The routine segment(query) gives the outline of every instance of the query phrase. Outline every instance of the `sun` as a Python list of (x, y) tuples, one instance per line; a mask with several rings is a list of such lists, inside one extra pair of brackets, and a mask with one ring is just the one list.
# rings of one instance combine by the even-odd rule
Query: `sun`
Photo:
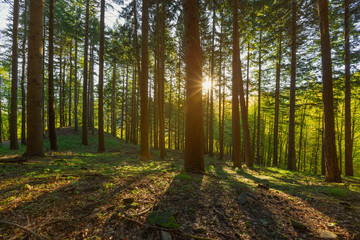
[(205, 91), (207, 91), (211, 89), (211, 81), (207, 78), (205, 78), (202, 84), (202, 89)]

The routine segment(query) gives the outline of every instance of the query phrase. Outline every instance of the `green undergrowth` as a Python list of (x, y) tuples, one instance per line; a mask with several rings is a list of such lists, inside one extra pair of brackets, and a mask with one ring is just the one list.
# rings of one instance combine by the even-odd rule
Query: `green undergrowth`
[[(75, 186), (85, 179), (93, 176), (105, 178), (100, 193), (104, 194), (116, 189), (119, 183), (115, 181), (124, 181), (131, 178), (147, 178), (157, 180), (156, 186), (163, 187), (173, 182), (182, 186), (177, 189), (170, 189), (170, 193), (177, 194), (192, 191), (198, 185), (204, 186), (209, 185), (209, 179), (215, 179), (225, 190), (238, 193), (248, 189), (254, 189), (262, 185), (266, 186), (272, 190), (298, 197), (309, 201), (315, 197), (331, 198), (341, 200), (345, 200), (354, 195), (360, 196), (360, 180), (356, 178), (343, 178), (343, 183), (324, 183), (324, 177), (310, 174), (295, 172), (277, 168), (257, 166), (253, 169), (234, 169), (230, 160), (219, 161), (216, 157), (205, 157), (207, 177), (203, 178), (183, 171), (183, 156), (181, 152), (169, 150), (165, 159), (160, 159), (158, 151), (152, 151), (151, 162), (139, 162), (139, 146), (128, 143), (113, 137), (109, 134), (105, 134), (105, 144), (107, 149), (106, 153), (97, 153), (97, 135), (89, 135), (89, 146), (82, 146), (80, 130), (76, 133), (68, 129), (65, 133), (60, 132), (58, 139), (59, 152), (49, 152), (49, 139), (45, 139), (46, 158), (34, 158), (24, 163), (0, 163), (0, 210), (11, 209), (11, 206), (30, 198), (38, 196), (42, 190), (51, 192), (60, 187), (68, 185)], [(25, 147), (21, 146), (18, 151), (10, 151), (6, 145), (0, 148), (2, 159), (25, 152)], [(130, 194), (140, 196), (150, 191), (145, 183), (144, 186), (131, 190)], [(86, 196), (88, 201), (94, 201), (98, 198), (97, 193)], [(49, 201), (59, 201), (57, 194), (49, 196)], [(35, 205), (24, 204), (24, 209), (32, 209)], [(194, 192), (193, 197), (198, 193)]]

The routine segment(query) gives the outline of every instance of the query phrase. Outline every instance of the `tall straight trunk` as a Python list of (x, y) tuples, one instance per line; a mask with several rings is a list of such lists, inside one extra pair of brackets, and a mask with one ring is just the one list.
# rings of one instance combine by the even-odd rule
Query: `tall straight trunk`
[(180, 149), (180, 117), (181, 107), (180, 109), (181, 100), (180, 102), (181, 96), (180, 88), (181, 82), (181, 64), (180, 53), (179, 55), (178, 72), (177, 92), (177, 121), (176, 119), (177, 125), (177, 133), (175, 139), (176, 140), (175, 145), (175, 149), (178, 150)]
[(89, 87), (89, 119), (88, 124), (89, 122), (89, 128), (91, 129), (91, 133), (93, 136), (95, 132), (94, 119), (94, 61), (95, 63), (94, 54), (94, 48), (92, 45), (90, 55), (91, 53), (90, 60), (90, 68)]
[(298, 163), (298, 165), (297, 170), (300, 171), (301, 169), (301, 156), (303, 140), (303, 131), (305, 119), (306, 104), (304, 107), (302, 116), (300, 126), (299, 143), (298, 160), (299, 158)]
[(209, 100), (210, 90), (208, 89), (206, 93), (206, 109), (205, 122), (206, 122), (205, 126), (205, 130), (204, 145), (204, 153), (206, 154), (208, 153), (209, 139)]
[(261, 109), (261, 61), (262, 61), (261, 57), (262, 39), (262, 33), (260, 29), (260, 34), (259, 53), (259, 71), (258, 90), (258, 105), (257, 124), (257, 149), (256, 156), (257, 154), (256, 161), (259, 164), (261, 161), (260, 151), (261, 146), (260, 137), (261, 121), (261, 117), (260, 113)]
[(249, 100), (249, 82), (250, 82), (249, 78), (250, 62), (250, 41), (248, 41), (247, 52), (247, 73), (246, 90), (246, 111), (248, 114)]
[(63, 68), (63, 72), (62, 87), (62, 94), (61, 92), (62, 98), (62, 115), (62, 119), (63, 125), (65, 128), (66, 124), (66, 102), (65, 95), (66, 79), (66, 67), (67, 63), (66, 61), (66, 57), (64, 56)]
[(222, 80), (222, 55), (223, 35), (223, 13), (221, 10), (221, 22), (220, 31), (219, 50), (219, 159), (222, 160), (224, 153), (224, 144), (222, 131), (223, 129), (223, 123), (222, 116), (223, 116), (222, 111), (222, 96), (226, 95), (225, 94), (225, 91), (222, 92), (221, 90), (224, 84)]
[[(84, 61), (83, 82), (83, 101), (82, 122), (82, 140), (81, 144), (86, 146), (88, 145), (88, 141), (87, 120), (87, 112), (88, 108), (87, 95), (87, 88), (88, 68), (88, 40), (89, 20), (89, 0), (86, 0), (86, 10), (85, 29), (85, 33), (84, 54)], [(102, 127), (100, 121), (99, 122), (99, 135), (101, 134), (100, 131), (101, 132), (100, 128)], [(99, 120), (100, 118), (100, 102), (99, 100)], [(99, 95), (100, 93), (100, 88), (99, 90)]]
[(172, 107), (172, 79), (170, 75), (169, 88), (169, 108), (168, 125), (168, 148), (171, 149), (171, 123)]
[(345, 176), (353, 176), (353, 141), (351, 133), (351, 100), (350, 69), (350, 24), (349, 0), (345, 0), (345, 7), (344, 5), (345, 11)]
[(160, 158), (164, 158), (166, 156), (165, 147), (165, 102), (164, 104), (165, 96), (164, 92), (165, 78), (165, 37), (166, 21), (165, 23), (166, 16), (166, 12), (165, 0), (163, 0), (161, 5), (160, 34), (160, 52), (159, 56), (160, 60), (160, 67), (159, 86), (158, 84), (159, 90), (159, 142), (160, 154)]
[(53, 76), (54, 68), (54, 60), (53, 62), (54, 54), (54, 0), (50, 0), (49, 3), (49, 53), (48, 76), (48, 129), (50, 144), (50, 148), (53, 152), (58, 150), (57, 137), (55, 125), (55, 114), (54, 91), (54, 80)]
[(199, 8), (197, 0), (184, 0), (183, 3), (185, 34), (185, 59), (186, 65), (185, 69), (186, 73), (186, 82), (185, 123), (185, 146), (184, 166), (187, 171), (205, 172), (205, 169), (203, 147), (203, 138), (204, 134), (203, 130), (202, 107), (202, 53), (200, 44), (199, 23)]
[(291, 45), (291, 72), (290, 95), (290, 106), (289, 119), (288, 142), (288, 170), (296, 170), (296, 160), (295, 139), (295, 102), (296, 80), (296, 51), (297, 45), (296, 41), (297, 37), (297, 5), (296, 0), (292, 0), (292, 22)]
[(11, 103), (10, 120), (9, 124), (10, 130), (9, 129), (10, 135), (10, 149), (14, 150), (19, 148), (18, 144), (17, 127), (17, 116), (18, 84), (18, 34), (19, 12), (19, 0), (14, 0), (13, 13), (13, 18), (12, 41), (12, 70), (11, 93)]
[[(156, 151), (159, 147), (158, 140), (158, 53), (157, 55), (158, 50), (156, 49), (158, 48), (156, 45), (155, 53), (154, 75), (154, 95), (153, 118), (154, 144), (154, 149), (156, 149)], [(157, 43), (155, 44), (158, 45)]]
[(75, 24), (76, 26), (75, 46), (75, 52), (74, 71), (74, 126), (75, 124), (74, 128), (76, 132), (78, 129), (78, 88), (77, 71), (78, 49), (78, 44), (77, 27), (77, 19)]
[(45, 156), (44, 152), (43, 137), (42, 100), (43, 102), (42, 93), (43, 86), (42, 73), (42, 61), (43, 53), (42, 55), (43, 41), (42, 42), (43, 33), (44, 1), (30, 1), (30, 14), (29, 37), (28, 41), (29, 43), (28, 66), (27, 105), (28, 114), (27, 115), (27, 143), (25, 156)]
[(64, 127), (63, 118), (63, 83), (62, 85), (63, 77), (63, 58), (62, 60), (63, 52), (63, 48), (62, 37), (60, 40), (60, 47), (59, 64), (59, 72), (60, 70), (59, 77), (59, 106), (60, 124), (60, 128)]
[(116, 137), (116, 90), (115, 92), (116, 88), (116, 63), (114, 63), (113, 66), (113, 74), (112, 78), (111, 101), (111, 132), (112, 136)]
[(335, 134), (334, 113), (333, 94), (332, 71), (331, 51), (329, 31), (328, 8), (328, 0), (318, 0), (318, 9), (320, 32), (321, 47), (322, 59), (322, 69), (323, 91), (323, 103), (324, 107), (325, 127), (324, 126), (325, 132), (325, 159), (326, 181), (331, 182), (341, 182), (341, 178), (338, 163), (337, 155), (336, 151)]
[[(124, 103), (125, 105), (125, 76), (123, 76), (122, 87), (122, 94), (121, 98), (122, 102), (121, 107), (121, 122), (120, 127), (121, 131), (120, 134), (120, 138), (123, 139), (124, 122), (125, 107)], [(122, 70), (123, 75), (124, 74), (124, 70)]]
[(273, 154), (272, 165), (274, 166), (278, 166), (278, 135), (279, 115), (279, 106), (280, 86), (280, 75), (281, 65), (282, 45), (281, 47), (282, 41), (282, 33), (280, 32), (279, 38), (278, 53), (278, 57), (276, 69), (276, 79), (275, 100), (275, 106), (274, 127), (274, 137), (273, 150)]
[(137, 17), (137, 13), (136, 0), (134, 0), (134, 32), (135, 52), (136, 62), (134, 78), (136, 79), (134, 87), (135, 87), (136, 92), (135, 96), (134, 115), (134, 126), (133, 131), (134, 139), (133, 143), (136, 144), (138, 143), (138, 112), (139, 94), (137, 94), (138, 88), (137, 81), (141, 82), (140, 81), (141, 76), (140, 65), (140, 55), (138, 39), (137, 32), (138, 26)]
[(155, 23), (156, 23), (155, 32), (155, 37), (154, 58), (154, 96), (153, 117), (154, 145), (154, 149), (158, 149), (159, 148), (158, 137), (158, 105), (158, 92), (159, 72), (159, 11), (159, 0), (157, 0), (156, 3)]
[(22, 48), (22, 66), (21, 87), (21, 103), (22, 109), (21, 114), (22, 118), (21, 123), (21, 144), (24, 145), (26, 144), (26, 104), (25, 81), (25, 77), (26, 71), (25, 73), (26, 59), (26, 48), (27, 28), (27, 0), (25, 0), (24, 17), (24, 34)]
[(130, 136), (131, 141), (133, 144), (137, 144), (135, 135), (136, 135), (136, 114), (137, 109), (136, 104), (136, 63), (133, 68), (134, 69), (133, 73), (132, 90), (132, 106), (131, 111), (132, 109), (131, 126), (131, 132)]
[(325, 169), (325, 117), (323, 114), (322, 121), (322, 141), (321, 158), (321, 175), (325, 175), (326, 170)]
[(69, 62), (70, 60), (69, 79), (69, 99), (68, 106), (69, 104), (68, 111), (68, 126), (72, 127), (72, 67), (73, 69), (72, 62), (72, 48), (73, 44), (72, 43), (72, 39), (70, 42), (70, 57)]
[(240, 63), (239, 54), (239, 45), (238, 22), (238, 0), (234, 0), (233, 19), (233, 52), (232, 61), (233, 59), (232, 65), (232, 105), (232, 140), (233, 152), (232, 156), (234, 164), (234, 167), (242, 168), (241, 161), (242, 161), (241, 150), (240, 120), (239, 105), (239, 88), (240, 76), (239, 67)]
[(125, 139), (127, 143), (130, 141), (129, 132), (131, 131), (129, 131), (128, 110), (128, 88), (129, 82), (128, 84), (129, 76), (129, 63), (127, 63), (126, 68), (126, 84), (125, 88), (126, 92), (125, 97), (125, 131)]
[(100, 26), (100, 43), (99, 64), (99, 87), (98, 91), (99, 97), (98, 118), (98, 152), (105, 152), (104, 131), (104, 39), (104, 34), (105, 22), (104, 24), (105, 16), (105, 0), (101, 0)]
[(212, 31), (212, 41), (211, 60), (211, 68), (210, 72), (211, 76), (211, 80), (210, 99), (210, 108), (209, 127), (209, 155), (212, 157), (214, 155), (213, 142), (214, 142), (213, 129), (214, 107), (214, 75), (215, 55), (215, 23), (216, 19), (215, 10), (215, 0), (213, 0), (213, 17), (212, 22), (213, 20)]
[[(253, 166), (253, 162), (251, 153), (250, 134), (248, 120), (248, 115), (245, 98), (244, 93), (244, 85), (242, 77), (241, 62), (240, 58), (239, 45), (239, 38), (237, 38), (236, 40), (235, 38), (237, 45), (237, 49), (235, 48), (233, 49), (237, 51), (236, 54), (237, 62), (238, 66), (237, 67), (239, 71), (238, 73), (239, 75), (239, 90), (241, 110), (241, 115), (243, 131), (244, 150), (245, 158), (245, 162), (247, 166), (247, 167), (252, 168)], [(237, 33), (238, 29), (238, 28), (234, 29)], [(238, 33), (235, 34), (238, 36)], [(237, 21), (237, 17), (236, 15), (236, 19)]]

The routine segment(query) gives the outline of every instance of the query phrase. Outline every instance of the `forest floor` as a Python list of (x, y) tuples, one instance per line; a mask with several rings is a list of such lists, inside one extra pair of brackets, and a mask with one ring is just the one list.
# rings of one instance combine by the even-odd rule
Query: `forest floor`
[[(23, 146), (17, 151), (9, 151), (7, 146), (0, 147), (0, 239), (35, 239), (36, 233), (44, 239), (241, 239), (360, 239), (360, 178), (343, 178), (343, 184), (325, 183), (323, 177), (278, 169), (257, 166), (253, 169), (233, 169), (230, 158), (220, 161), (215, 158), (205, 157), (207, 174), (190, 174), (183, 171), (183, 152), (168, 150), (166, 159), (160, 159), (158, 151), (152, 151), (152, 161), (144, 163), (139, 161), (139, 147), (124, 142), (106, 134), (107, 153), (97, 153), (97, 136), (89, 136), (89, 147), (80, 146), (80, 131), (75, 135), (72, 128), (58, 129), (58, 139), (60, 152), (48, 153), (45, 158), (32, 158), (24, 162), (12, 162), (26, 150)], [(48, 139), (44, 148), (49, 149)]]

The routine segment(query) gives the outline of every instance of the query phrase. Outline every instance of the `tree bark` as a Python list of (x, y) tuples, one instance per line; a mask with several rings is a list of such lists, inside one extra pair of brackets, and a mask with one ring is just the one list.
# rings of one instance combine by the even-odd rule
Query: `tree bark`
[(112, 83), (111, 94), (111, 132), (112, 136), (116, 137), (116, 90), (116, 73), (116, 63), (113, 63), (113, 70)]
[(18, 144), (17, 127), (17, 116), (18, 84), (18, 34), (19, 12), (19, 0), (14, 0), (13, 13), (13, 18), (12, 41), (12, 70), (11, 93), (11, 105), (10, 120), (9, 124), (10, 130), (9, 129), (10, 135), (10, 149), (14, 150), (19, 148)]
[(100, 33), (100, 43), (99, 64), (99, 88), (98, 92), (99, 96), (98, 119), (98, 152), (105, 152), (104, 131), (104, 85), (103, 87), (104, 81), (104, 34), (105, 22), (104, 24), (105, 16), (105, 0), (101, 0)]
[(75, 124), (74, 129), (76, 132), (78, 129), (78, 88), (77, 83), (78, 85), (77, 74), (77, 63), (78, 57), (77, 59), (78, 53), (78, 43), (77, 24), (77, 19), (75, 24), (76, 28), (75, 45), (75, 52), (74, 71), (74, 126)]
[(262, 61), (261, 57), (262, 39), (262, 33), (260, 29), (260, 31), (259, 56), (259, 71), (258, 90), (258, 103), (257, 126), (257, 151), (256, 156), (257, 154), (256, 161), (259, 165), (261, 161), (260, 151), (261, 145), (260, 138), (261, 120), (260, 114), (261, 112), (261, 61)]
[(350, 76), (351, 78), (350, 71), (350, 17), (349, 4), (349, 0), (345, 0), (345, 176), (354, 176), (353, 169), (353, 141), (351, 133), (351, 93)]
[(48, 81), (48, 129), (50, 144), (50, 148), (53, 152), (58, 150), (57, 137), (55, 123), (55, 114), (54, 91), (54, 80), (53, 76), (54, 68), (53, 70), (54, 62), (53, 60), (54, 56), (54, 4), (54, 0), (50, 0), (49, 3), (49, 57), (48, 72), (49, 76)]
[(338, 163), (337, 155), (336, 151), (335, 134), (334, 114), (333, 95), (332, 70), (331, 51), (329, 31), (328, 8), (328, 0), (318, 0), (318, 9), (320, 32), (322, 62), (323, 95), (323, 99), (325, 124), (324, 128), (325, 132), (325, 145), (324, 154), (326, 179), (325, 180), (329, 182), (341, 182), (341, 178)]
[(275, 100), (275, 106), (274, 127), (274, 133), (273, 154), (273, 158), (272, 165), (274, 166), (278, 166), (278, 135), (279, 115), (279, 106), (280, 86), (280, 77), (281, 65), (282, 45), (281, 47), (282, 41), (282, 32), (280, 32), (279, 38), (278, 53), (278, 57), (276, 69), (276, 79)]
[(43, 43), (42, 39), (43, 31), (44, 1), (42, 0), (30, 2), (30, 16), (29, 37), (28, 41), (29, 43), (28, 66), (27, 107), (28, 111), (27, 118), (27, 147), (24, 156), (45, 156), (43, 144), (43, 137), (42, 100), (43, 102), (42, 93), (43, 86), (42, 71), (42, 61), (43, 55), (42, 53)]
[(215, 0), (212, 1), (213, 5), (212, 34), (212, 41), (211, 62), (211, 68), (210, 72), (211, 76), (211, 80), (210, 99), (210, 107), (209, 128), (209, 156), (213, 157), (214, 153), (213, 145), (214, 139), (213, 128), (214, 108), (214, 75), (215, 55), (215, 28), (216, 16), (215, 11), (216, 9), (215, 4)]
[(233, 149), (232, 156), (234, 164), (234, 167), (242, 168), (241, 162), (242, 160), (241, 152), (240, 125), (239, 101), (239, 86), (240, 78), (239, 80), (240, 75), (239, 68), (239, 45), (238, 22), (238, 0), (234, 0), (233, 19), (233, 54), (232, 58), (233, 60), (232, 65), (233, 63), (232, 69), (233, 73), (232, 74), (232, 143)]
[(296, 0), (292, 0), (292, 23), (291, 46), (291, 72), (290, 95), (290, 107), (289, 118), (288, 151), (288, 170), (296, 170), (296, 161), (295, 140), (295, 102), (296, 80), (296, 51), (297, 45), (296, 41), (297, 37), (296, 35), (297, 27), (297, 5)]
[(202, 107), (202, 53), (200, 44), (199, 27), (199, 7), (196, 0), (183, 0), (184, 21), (185, 29), (185, 59), (186, 65), (185, 69), (186, 73), (186, 84), (185, 121), (185, 147), (184, 166), (187, 171), (205, 172), (203, 146), (203, 140), (204, 134), (203, 130)]
[(143, 0), (142, 13), (142, 55), (141, 63), (142, 61), (141, 67), (142, 67), (141, 71), (140, 90), (141, 100), (140, 105), (141, 103), (141, 117), (140, 121), (141, 127), (140, 155), (140, 159), (143, 161), (148, 161), (150, 158), (149, 132), (149, 127), (148, 90), (148, 63), (149, 65), (148, 42), (149, 15), (148, 11), (149, 5), (149, 0)]
[(160, 32), (160, 57), (159, 55), (160, 61), (160, 67), (159, 71), (160, 73), (158, 85), (159, 91), (159, 100), (158, 98), (159, 104), (159, 142), (160, 154), (160, 158), (165, 158), (166, 154), (165, 149), (165, 105), (164, 101), (165, 97), (164, 93), (165, 77), (165, 37), (166, 21), (165, 23), (166, 13), (165, 0), (163, 0), (161, 6)]
[[(86, 146), (88, 145), (88, 141), (87, 120), (87, 114), (88, 109), (87, 94), (87, 88), (88, 68), (88, 41), (89, 21), (89, 0), (86, 0), (86, 11), (85, 28), (85, 32), (84, 53), (84, 61), (83, 82), (83, 101), (82, 122), (82, 140), (81, 144)], [(100, 114), (100, 102), (99, 104), (99, 116)], [(99, 133), (100, 131), (100, 123), (99, 121)]]
[(26, 53), (27, 23), (27, 7), (28, 3), (27, 0), (25, 0), (24, 17), (24, 33), (22, 49), (22, 66), (21, 87), (21, 96), (22, 94), (21, 101), (22, 108), (21, 133), (21, 143), (22, 145), (26, 145), (26, 99), (25, 84), (26, 64)]

